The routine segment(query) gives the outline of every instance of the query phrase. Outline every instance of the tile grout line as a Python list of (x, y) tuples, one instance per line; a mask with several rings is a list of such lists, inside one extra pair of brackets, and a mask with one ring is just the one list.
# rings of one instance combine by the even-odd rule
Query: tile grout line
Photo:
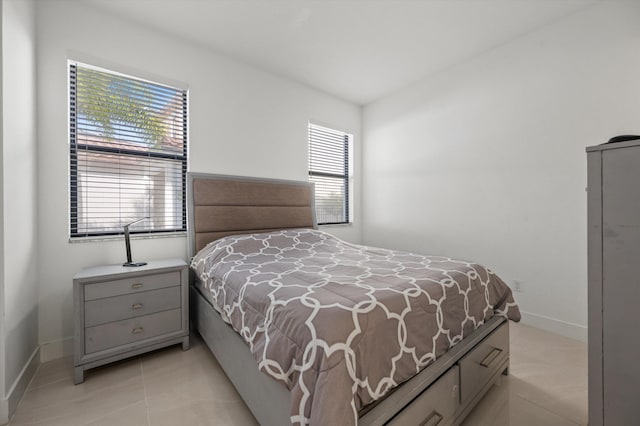
[(140, 364), (140, 368), (143, 387), (145, 406), (147, 422), (147, 426), (151, 426), (149, 408), (148, 398), (145, 380), (144, 375), (144, 369), (142, 363), (142, 359), (139, 360)]
[[(13, 414), (8, 420), (6, 426), (10, 426), (13, 422), (15, 415), (20, 407), (23, 401), (27, 397), (27, 393), (32, 390), (41, 387), (39, 386), (32, 388), (32, 385), (41, 369), (44, 363), (40, 362), (25, 389), (16, 406)], [(56, 382), (61, 380), (57, 380)]]
[(122, 407), (118, 408), (111, 412), (105, 414), (94, 419), (88, 420), (87, 422), (83, 423), (83, 426), (89, 426), (93, 424), (98, 421), (100, 421), (107, 418), (114, 413), (122, 412), (123, 411), (135, 405), (137, 403), (133, 403), (135, 404), (120, 406)]
[[(41, 370), (43, 365), (57, 361), (61, 361), (71, 357), (65, 357), (58, 359), (49, 361), (44, 363), (40, 363), (37, 369), (29, 383), (24, 395), (29, 391), (37, 389), (54, 384), (59, 384), (59, 383), (68, 379), (67, 375), (62, 376), (58, 379), (35, 386), (33, 386), (33, 382), (35, 381), (36, 377)], [(70, 359), (71, 370), (71, 374), (73, 377), (73, 361), (74, 360)]]
[(23, 401), (26, 397), (28, 392), (32, 389), (32, 384), (35, 380), (36, 376), (41, 369), (43, 363), (39, 363), (29, 382), (24, 390), (24, 391), (15, 407), (14, 411), (8, 419), (6, 426), (10, 426), (13, 422), (15, 415), (18, 411), (18, 409), (21, 405)]
[(552, 414), (565, 420), (577, 426), (581, 426), (582, 424), (571, 419), (567, 417), (563, 414), (557, 412), (548, 407), (542, 405), (520, 394), (514, 393), (513, 395), (526, 401), (533, 405), (534, 405), (540, 409)]

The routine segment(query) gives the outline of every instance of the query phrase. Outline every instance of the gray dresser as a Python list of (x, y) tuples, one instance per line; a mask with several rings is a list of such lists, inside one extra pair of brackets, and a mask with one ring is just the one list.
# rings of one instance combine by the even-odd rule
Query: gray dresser
[(87, 268), (74, 276), (74, 314), (75, 327), (74, 380), (76, 384), (83, 382), (85, 370), (128, 357), (181, 342), (184, 351), (189, 347), (188, 304), (188, 269), (184, 260), (178, 259), (151, 261), (145, 266), (133, 268), (114, 265)]
[(588, 170), (588, 338), (589, 364), (589, 422), (590, 426), (607, 425), (627, 425), (638, 424), (640, 409), (640, 273), (640, 154), (640, 140), (635, 140), (591, 147), (587, 148)]

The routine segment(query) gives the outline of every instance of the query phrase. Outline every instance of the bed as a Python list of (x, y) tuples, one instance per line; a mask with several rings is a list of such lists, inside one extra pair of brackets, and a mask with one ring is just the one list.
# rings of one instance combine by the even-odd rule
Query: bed
[[(303, 182), (188, 173), (189, 252), (192, 266), (191, 306), (192, 322), (259, 423), (265, 425), (305, 424), (384, 425), (458, 425), (492, 385), (508, 372), (509, 358), (508, 318), (519, 321), (519, 311), (507, 286), (489, 270), (474, 263), (439, 257), (431, 257), (349, 244), (316, 229), (313, 185)], [(425, 270), (439, 275), (424, 277)]]

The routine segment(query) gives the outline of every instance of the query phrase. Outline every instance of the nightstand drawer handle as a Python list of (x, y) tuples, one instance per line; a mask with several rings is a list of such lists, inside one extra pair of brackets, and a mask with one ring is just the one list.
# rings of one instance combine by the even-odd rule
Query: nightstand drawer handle
[(132, 309), (141, 309), (143, 306), (144, 305), (140, 303), (136, 303), (132, 305)]
[(132, 330), (132, 334), (138, 334), (143, 332), (143, 327), (137, 327)]
[(142, 288), (143, 284), (141, 283), (136, 283), (132, 285), (132, 289), (137, 289)]

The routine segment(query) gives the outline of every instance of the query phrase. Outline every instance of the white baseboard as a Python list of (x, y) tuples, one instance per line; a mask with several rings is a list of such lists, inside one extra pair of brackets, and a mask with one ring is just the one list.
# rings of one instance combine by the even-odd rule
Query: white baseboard
[(52, 341), (42, 343), (40, 347), (40, 360), (42, 363), (61, 358), (68, 357), (73, 355), (73, 337), (67, 337), (65, 338), (59, 339)]
[(567, 337), (585, 342), (587, 341), (588, 333), (588, 328), (585, 326), (564, 321), (528, 312), (521, 311), (523, 324), (530, 325), (539, 328)]
[(0, 424), (8, 423), (9, 420), (15, 411), (35, 373), (40, 363), (40, 347), (36, 347), (25, 365), (20, 372), (18, 376), (8, 392), (7, 396), (0, 401)]

